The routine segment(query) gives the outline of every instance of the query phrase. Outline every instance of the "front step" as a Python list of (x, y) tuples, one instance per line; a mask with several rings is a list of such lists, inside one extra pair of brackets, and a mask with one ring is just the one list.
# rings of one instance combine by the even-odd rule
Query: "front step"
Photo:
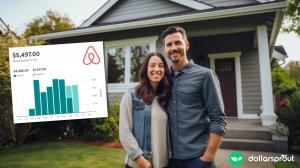
[(257, 151), (274, 152), (274, 146), (269, 128), (261, 125), (259, 120), (247, 119), (227, 119), (228, 123), (228, 124), (225, 136), (220, 148), (227, 149), (242, 150)]
[(264, 140), (250, 139), (232, 138), (224, 138), (220, 148), (227, 149), (241, 150), (256, 151), (274, 152), (274, 146), (271, 140)]
[(239, 138), (245, 139), (249, 139), (266, 140), (272, 140), (272, 137), (270, 132), (266, 130), (227, 130), (225, 136), (225, 138), (232, 138), (241, 139)]

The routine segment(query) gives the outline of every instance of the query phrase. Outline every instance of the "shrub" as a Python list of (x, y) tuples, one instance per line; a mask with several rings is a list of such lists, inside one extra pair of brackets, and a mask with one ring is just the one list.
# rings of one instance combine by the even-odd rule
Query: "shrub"
[(288, 97), (288, 104), (286, 105), (281, 106), (276, 112), (278, 116), (280, 121), (288, 126), (290, 133), (290, 139), (292, 139), (292, 143), (298, 145), (300, 145), (300, 121), (299, 123), (300, 115), (300, 91), (297, 92), (289, 96)]
[[(119, 133), (118, 135), (119, 129), (119, 124), (118, 126), (119, 118), (119, 104), (113, 104), (115, 105), (110, 104), (108, 110), (108, 117), (106, 118), (92, 119), (85, 121), (80, 125), (84, 124), (85, 125), (85, 129), (80, 131), (81, 138), (87, 140), (100, 140), (98, 139), (105, 141), (115, 141), (119, 140)], [(77, 128), (75, 128), (75, 132), (77, 132), (80, 130)]]
[(272, 76), (273, 92), (276, 93), (280, 93), (280, 95), (284, 98), (293, 93), (297, 90), (297, 86), (295, 81), (289, 78), (289, 77), (288, 73), (284, 71), (281, 67), (275, 67), (272, 72)]
[(96, 119), (92, 120), (93, 130), (96, 131), (100, 131), (102, 135), (102, 139), (106, 141), (115, 141), (119, 139), (119, 124), (118, 126), (119, 120), (119, 104), (115, 104), (113, 105), (109, 105), (109, 109), (108, 107), (109, 113), (107, 118)]

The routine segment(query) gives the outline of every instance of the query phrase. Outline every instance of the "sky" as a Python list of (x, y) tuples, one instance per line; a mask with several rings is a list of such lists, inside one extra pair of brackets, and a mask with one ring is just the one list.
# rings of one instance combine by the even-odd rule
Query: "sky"
[[(67, 14), (76, 26), (80, 26), (83, 21), (89, 17), (101, 7), (107, 0), (0, 0), (0, 16), (5, 23), (10, 26), (11, 30), (12, 30), (18, 34), (22, 34), (26, 28), (26, 24), (30, 22), (34, 17), (43, 16), (47, 10), (53, 10), (57, 11), (61, 14)], [(280, 33), (277, 38), (276, 45), (283, 45), (289, 57), (286, 61), (295, 60), (300, 60), (300, 38), (294, 33)]]

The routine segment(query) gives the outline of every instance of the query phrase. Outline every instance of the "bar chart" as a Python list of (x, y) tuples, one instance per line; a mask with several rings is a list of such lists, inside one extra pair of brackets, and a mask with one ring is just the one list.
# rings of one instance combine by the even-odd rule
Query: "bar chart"
[[(26, 47), (11, 48), (9, 52), (10, 56), (11, 79), (12, 89), (13, 107), (14, 123), (20, 123), (39, 122), (63, 120), (83, 119), (104, 117), (108, 117), (107, 104), (105, 73), (103, 53), (103, 42), (91, 42), (89, 43), (79, 43), (55, 45)], [(29, 53), (39, 53), (34, 55)]]
[(65, 86), (65, 80), (63, 79), (53, 79), (52, 82), (52, 86), (46, 88), (46, 92), (40, 92), (40, 81), (38, 80), (34, 80), (33, 82), (34, 90), (35, 108), (33, 108), (29, 109), (29, 116), (47, 115), (73, 113), (79, 112), (79, 102), (78, 89), (78, 85), (75, 85)]

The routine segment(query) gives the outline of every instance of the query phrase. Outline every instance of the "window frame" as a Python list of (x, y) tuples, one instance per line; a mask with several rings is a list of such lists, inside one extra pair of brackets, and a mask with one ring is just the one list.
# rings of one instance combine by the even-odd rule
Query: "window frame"
[(124, 83), (107, 83), (107, 92), (110, 93), (120, 93), (125, 92), (130, 88), (134, 87), (139, 83), (137, 82), (130, 82), (131, 72), (131, 56), (130, 58), (131, 52), (130, 47), (134, 46), (145, 45), (149, 45), (149, 52), (155, 52), (156, 50), (156, 42), (158, 38), (158, 36), (147, 36), (149, 37), (135, 38), (120, 40), (108, 41), (104, 42), (104, 47), (106, 75), (106, 81), (108, 82), (107, 76), (108, 70), (108, 57), (107, 50), (110, 48), (116, 48), (120, 47), (121, 48), (125, 48), (125, 62)]

